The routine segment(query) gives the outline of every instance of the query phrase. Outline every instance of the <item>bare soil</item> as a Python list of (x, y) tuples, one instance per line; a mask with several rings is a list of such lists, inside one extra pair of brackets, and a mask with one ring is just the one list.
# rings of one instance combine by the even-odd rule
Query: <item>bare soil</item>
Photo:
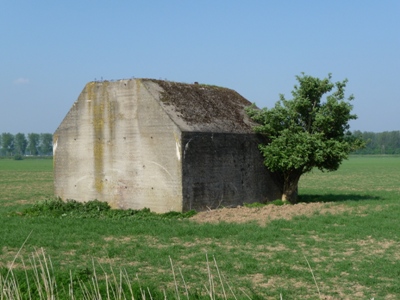
[(267, 205), (262, 207), (252, 208), (240, 206), (233, 208), (224, 208), (200, 212), (191, 218), (194, 221), (201, 223), (216, 223), (221, 222), (242, 223), (254, 221), (258, 223), (259, 225), (264, 226), (270, 221), (278, 219), (284, 219), (289, 220), (296, 216), (311, 216), (315, 214), (339, 214), (351, 210), (351, 208), (341, 205), (330, 203), (298, 203), (300, 204), (279, 206), (275, 205)]

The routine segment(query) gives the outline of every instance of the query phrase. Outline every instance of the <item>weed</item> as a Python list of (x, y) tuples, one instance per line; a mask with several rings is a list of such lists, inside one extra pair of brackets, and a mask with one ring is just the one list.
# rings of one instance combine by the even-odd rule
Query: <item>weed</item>
[(258, 202), (254, 202), (252, 203), (244, 203), (243, 205), (244, 207), (253, 208), (263, 207), (268, 204)]
[[(110, 274), (106, 272), (102, 265), (97, 266), (93, 259), (91, 269), (87, 267), (68, 272), (70, 277), (61, 277), (56, 274), (52, 261), (43, 248), (31, 253), (29, 260), (29, 264), (25, 263), (24, 258), (18, 255), (14, 258), (13, 263), (8, 270), (0, 269), (0, 300), (19, 299), (133, 299), (179, 299), (183, 298), (190, 299), (238, 299), (235, 291), (223, 275), (218, 266), (215, 257), (211, 263), (206, 255), (208, 280), (203, 285), (204, 289), (192, 292), (187, 285), (181, 269), (179, 268), (179, 278), (176, 274), (173, 262), (169, 257), (172, 272), (174, 291), (162, 289), (156, 286), (143, 286), (137, 273), (133, 279), (123, 268), (116, 272), (111, 267)], [(15, 271), (12, 266), (18, 257), (25, 267), (25, 271)], [(241, 289), (241, 293), (252, 299), (248, 294), (256, 296), (256, 294)]]
[(173, 219), (188, 218), (192, 216), (197, 212), (194, 211), (189, 211), (185, 213), (173, 212), (158, 214), (151, 212), (150, 209), (146, 208), (139, 210), (128, 209), (124, 210), (112, 209), (107, 202), (103, 202), (96, 200), (85, 202), (79, 202), (75, 200), (71, 200), (63, 201), (59, 198), (54, 198), (35, 203), (33, 206), (26, 208), (21, 212), (15, 212), (10, 215), (16, 215), (30, 217), (46, 217), (65, 218), (80, 219), (97, 218), (120, 219), (124, 218), (139, 219)]
[(279, 206), (286, 205), (290, 205), (290, 203), (288, 202), (286, 202), (280, 199), (279, 199), (272, 201), (267, 204)]
[(23, 156), (20, 154), (15, 154), (13, 158), (15, 160), (23, 160)]

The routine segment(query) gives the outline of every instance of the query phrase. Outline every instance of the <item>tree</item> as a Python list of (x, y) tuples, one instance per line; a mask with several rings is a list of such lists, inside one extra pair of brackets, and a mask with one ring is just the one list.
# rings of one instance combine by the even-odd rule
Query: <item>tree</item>
[(39, 138), (40, 138), (39, 134), (35, 133), (29, 133), (28, 136), (28, 149), (30, 153), (30, 155), (38, 155), (39, 142)]
[(367, 146), (363, 149), (360, 149), (354, 152), (356, 154), (400, 154), (400, 131), (380, 132), (381, 133), (369, 132), (362, 132), (357, 130), (353, 132), (353, 135), (365, 141)]
[(40, 150), (42, 155), (52, 155), (53, 149), (53, 138), (52, 134), (48, 133), (41, 133), (40, 136)]
[[(301, 176), (315, 168), (325, 171), (332, 171), (337, 170), (343, 160), (347, 158), (349, 153), (363, 146), (363, 141), (351, 135), (349, 131), (349, 121), (358, 117), (351, 113), (352, 107), (350, 103), (354, 98), (352, 95), (345, 100), (345, 90), (347, 79), (341, 82), (331, 83), (331, 74), (323, 80), (303, 74), (296, 77), (298, 83), (292, 92), (293, 100), (286, 100), (284, 95), (280, 95), (280, 99), (272, 109), (257, 109), (254, 105), (246, 109), (248, 114), (258, 125), (254, 127), (254, 131), (265, 136), (266, 142), (258, 146), (263, 155), (265, 165), (276, 174), (281, 184), (282, 200), (297, 203), (298, 182)], [(326, 99), (322, 99), (325, 94)]]
[(2, 143), (2, 151), (3, 151), (5, 155), (12, 155), (14, 151), (14, 135), (10, 133), (2, 133), (1, 137)]
[(20, 155), (25, 155), (26, 150), (28, 142), (26, 138), (25, 134), (21, 133), (17, 133), (14, 138), (15, 152)]

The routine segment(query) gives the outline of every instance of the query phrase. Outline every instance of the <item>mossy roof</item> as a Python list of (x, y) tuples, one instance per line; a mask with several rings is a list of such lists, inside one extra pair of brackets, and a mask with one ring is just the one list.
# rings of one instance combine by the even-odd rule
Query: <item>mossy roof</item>
[(141, 79), (142, 83), (149, 87), (155, 84), (160, 87), (159, 98), (161, 104), (174, 122), (184, 131), (201, 131), (220, 132), (243, 133), (253, 133), (252, 127), (254, 124), (243, 109), (252, 104), (234, 90), (226, 88), (211, 85), (182, 83), (151, 79)]

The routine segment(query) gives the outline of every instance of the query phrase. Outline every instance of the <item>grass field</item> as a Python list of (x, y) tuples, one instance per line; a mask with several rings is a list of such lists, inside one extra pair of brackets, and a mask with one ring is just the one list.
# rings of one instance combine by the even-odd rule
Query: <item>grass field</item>
[[(56, 281), (58, 299), (69, 299), (69, 285), (82, 283), (107, 293), (107, 285), (100, 283), (97, 288), (93, 277), (100, 282), (114, 279), (117, 287), (121, 281), (142, 287), (135, 299), (140, 298), (149, 289), (154, 299), (164, 299), (163, 289), (169, 299), (178, 298), (176, 290), (182, 299), (186, 299), (185, 292), (188, 287), (191, 299), (210, 299), (206, 291), (214, 288), (216, 294), (224, 298), (224, 288), (228, 299), (249, 299), (316, 299), (399, 299), (400, 288), (400, 157), (363, 157), (359, 156), (344, 162), (339, 171), (332, 173), (312, 172), (301, 179), (299, 192), (302, 202), (326, 202), (339, 210), (334, 214), (315, 214), (311, 216), (299, 216), (290, 220), (280, 219), (270, 221), (265, 227), (253, 222), (238, 224), (221, 222), (217, 224), (199, 224), (190, 220), (150, 219), (80, 219), (20, 216), (16, 213), (38, 201), (52, 196), (52, 160), (0, 160), (0, 274), (0, 278), (10, 277), (9, 266), (13, 269), (12, 275), (20, 282), (19, 291), (28, 298), (25, 276), (32, 275), (40, 262), (52, 263), (51, 276)], [(86, 292), (75, 290), (76, 299), (83, 298)]]

